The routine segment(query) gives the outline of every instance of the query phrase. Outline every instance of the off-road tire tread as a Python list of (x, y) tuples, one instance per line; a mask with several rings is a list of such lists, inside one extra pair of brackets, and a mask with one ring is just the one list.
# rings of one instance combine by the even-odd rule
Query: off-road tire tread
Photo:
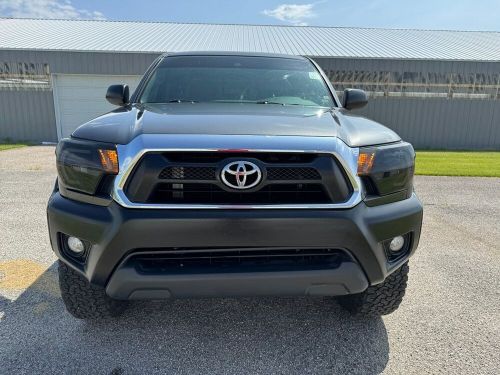
[(402, 301), (404, 296), (407, 285), (409, 266), (407, 262), (398, 269), (388, 276), (385, 281), (380, 284), (368, 287), (364, 292), (357, 294), (338, 297), (339, 304), (354, 315), (373, 317), (385, 315), (392, 313), (398, 308)]
[(59, 266), (58, 270), (59, 276), (59, 284), (62, 298), (68, 312), (76, 318), (80, 319), (95, 320), (116, 317), (123, 313), (127, 305), (126, 301), (115, 300), (106, 295), (104, 288), (90, 284), (84, 277), (68, 266), (59, 260)]

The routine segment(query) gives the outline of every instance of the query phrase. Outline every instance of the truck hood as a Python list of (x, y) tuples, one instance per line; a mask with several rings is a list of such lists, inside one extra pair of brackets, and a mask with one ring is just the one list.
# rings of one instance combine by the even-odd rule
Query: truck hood
[(125, 145), (140, 134), (176, 134), (290, 136), (319, 137), (338, 137), (351, 147), (392, 142), (400, 139), (395, 133), (375, 122), (340, 111), (314, 107), (255, 104), (219, 103), (173, 103), (163, 104), (134, 105), (117, 109), (84, 124), (75, 130), (71, 137)]

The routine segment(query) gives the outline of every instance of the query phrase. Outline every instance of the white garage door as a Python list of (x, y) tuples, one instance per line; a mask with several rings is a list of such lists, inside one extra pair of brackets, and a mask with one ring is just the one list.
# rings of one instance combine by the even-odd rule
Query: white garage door
[(113, 84), (128, 84), (132, 95), (140, 80), (141, 76), (117, 76), (95, 75), (53, 75), (54, 99), (58, 138), (67, 137), (80, 125), (88, 121), (117, 107), (112, 105), (104, 98), (108, 87)]

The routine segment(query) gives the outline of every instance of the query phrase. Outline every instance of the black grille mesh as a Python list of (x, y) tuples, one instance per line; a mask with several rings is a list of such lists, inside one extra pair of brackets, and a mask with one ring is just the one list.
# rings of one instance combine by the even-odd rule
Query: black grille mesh
[(276, 167), (272, 167), (267, 169), (267, 178), (270, 180), (320, 180), (321, 176), (315, 168), (302, 167), (280, 168)]
[(160, 179), (165, 179), (188, 180), (195, 180), (208, 181), (216, 179), (216, 167), (177, 167), (168, 167), (162, 170), (159, 176)]
[[(216, 167), (183, 167), (177, 166), (164, 168), (159, 176), (160, 179), (193, 180), (210, 181), (216, 179)], [(313, 168), (303, 167), (272, 167), (267, 169), (267, 179), (272, 180), (280, 180), (284, 181), (291, 180), (321, 180), (321, 177), (317, 170)]]
[(327, 248), (318, 249), (286, 248), (269, 249), (259, 248), (249, 248), (247, 249), (200, 249), (164, 251), (157, 251), (147, 254), (137, 254), (130, 257), (128, 263), (144, 274), (177, 274), (224, 272), (248, 272), (283, 271), (313, 269), (331, 269), (339, 266), (341, 262), (348, 259), (343, 251), (337, 249)]

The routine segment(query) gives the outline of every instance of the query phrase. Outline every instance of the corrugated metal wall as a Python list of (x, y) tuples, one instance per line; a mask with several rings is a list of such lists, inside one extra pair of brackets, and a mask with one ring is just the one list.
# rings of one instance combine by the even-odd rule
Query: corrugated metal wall
[(500, 102), (496, 100), (445, 99), (441, 98), (424, 99), (416, 98), (377, 98), (370, 101), (366, 108), (359, 110), (360, 114), (380, 122), (394, 130), (404, 139), (412, 143), (415, 148), (422, 149), (495, 149), (500, 150)]
[[(384, 124), (394, 130), (404, 139), (412, 143), (416, 148), (425, 149), (491, 149), (500, 150), (500, 96), (495, 99), (430, 98), (394, 97), (382, 97), (370, 98), (369, 104), (358, 112), (363, 115)], [(493, 76), (497, 84), (500, 76), (500, 62), (479, 62), (404, 60), (386, 60), (314, 58), (330, 77), (336, 71), (393, 72), (413, 72), (447, 74), (453, 73), (465, 76), (479, 73)]]
[[(388, 97), (371, 98), (368, 106), (358, 112), (389, 126), (418, 148), (447, 149), (500, 149), (500, 99), (467, 99)], [(100, 53), (33, 51), (0, 51), (0, 61), (48, 63), (52, 74), (90, 74), (141, 75), (158, 54), (150, 53), (143, 54), (131, 53)], [(56, 131), (52, 91), (0, 91), (0, 139), (5, 138), (39, 141), (56, 141)], [(485, 73), (498, 74), (500, 70), (500, 62), (477, 62), (368, 59), (314, 58), (330, 76), (335, 71), (374, 71), (441, 73)]]
[(36, 63), (48, 63), (51, 74), (105, 74), (128, 75), (142, 75), (147, 68), (151, 63), (159, 54), (145, 53), (106, 53), (102, 52), (94, 53), (85, 52), (37, 51), (0, 50), (0, 62), (5, 61), (22, 62), (26, 61)]
[[(0, 141), (4, 139), (31, 141), (35, 142), (50, 141), (57, 141), (56, 123), (52, 90), (39, 91), (4, 89), (0, 89)], [(159, 54), (97, 53), (68, 52), (30, 51), (9, 51), (1, 50), (0, 55), (0, 62), (24, 62), (49, 64), (50, 74), (97, 74), (120, 75), (141, 75)]]
[(54, 105), (52, 91), (26, 91), (0, 90), (0, 141), (6, 139), (24, 141), (32, 141), (36, 142), (49, 141), (57, 141), (57, 136), (56, 131)]

